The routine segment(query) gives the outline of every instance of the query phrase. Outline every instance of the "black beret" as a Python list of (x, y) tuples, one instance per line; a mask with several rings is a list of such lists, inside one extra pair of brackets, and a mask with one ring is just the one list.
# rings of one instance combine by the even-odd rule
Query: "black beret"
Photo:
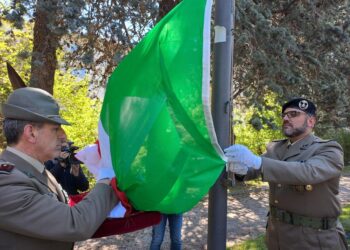
[(296, 98), (289, 101), (282, 106), (282, 113), (288, 108), (295, 108), (305, 112), (306, 113), (310, 115), (316, 115), (316, 106), (310, 101), (304, 98)]

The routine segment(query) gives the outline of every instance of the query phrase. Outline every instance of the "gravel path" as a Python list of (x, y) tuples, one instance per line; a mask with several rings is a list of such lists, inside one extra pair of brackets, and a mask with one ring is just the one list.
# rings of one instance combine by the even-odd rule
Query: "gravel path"
[[(253, 238), (264, 233), (265, 228), (268, 200), (268, 187), (248, 189), (237, 186), (229, 192), (228, 201), (227, 230), (227, 245), (230, 246), (238, 242), (249, 238)], [(151, 227), (146, 229), (127, 234), (107, 237), (79, 242), (75, 246), (74, 250), (139, 250), (148, 249), (151, 238)], [(207, 225), (208, 197), (205, 197), (197, 206), (190, 211), (184, 214), (184, 221), (182, 229), (183, 249), (188, 250), (206, 249), (207, 235)], [(341, 180), (339, 197), (343, 205), (350, 204), (350, 176), (343, 176)], [(167, 231), (163, 242), (162, 249), (170, 249), (169, 245), (170, 239)]]

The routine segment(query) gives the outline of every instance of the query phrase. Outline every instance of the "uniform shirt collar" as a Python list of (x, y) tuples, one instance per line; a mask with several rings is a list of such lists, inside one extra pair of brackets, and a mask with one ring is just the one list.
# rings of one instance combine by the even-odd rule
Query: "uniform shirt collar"
[(310, 133), (305, 136), (292, 143), (289, 139), (288, 142), (287, 148), (288, 147), (289, 148), (294, 145), (303, 140), (306, 138), (307, 138), (311, 135), (313, 135), (313, 133)]
[(6, 150), (7, 150), (23, 159), (32, 165), (35, 169), (41, 173), (45, 172), (44, 171), (45, 166), (42, 163), (28, 155), (20, 151), (15, 148), (8, 146), (7, 146)]

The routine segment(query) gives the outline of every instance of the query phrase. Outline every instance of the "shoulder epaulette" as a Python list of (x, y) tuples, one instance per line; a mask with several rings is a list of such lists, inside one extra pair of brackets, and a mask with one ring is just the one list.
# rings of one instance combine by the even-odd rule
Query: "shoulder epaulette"
[(322, 139), (318, 137), (313, 141), (319, 143), (324, 143), (332, 141), (336, 141), (333, 139)]
[(12, 172), (12, 171), (15, 167), (15, 165), (9, 162), (4, 161), (0, 160), (0, 172), (5, 172), (9, 173)]
[(272, 140), (272, 142), (283, 142), (289, 140), (287, 139), (279, 139), (275, 140)]

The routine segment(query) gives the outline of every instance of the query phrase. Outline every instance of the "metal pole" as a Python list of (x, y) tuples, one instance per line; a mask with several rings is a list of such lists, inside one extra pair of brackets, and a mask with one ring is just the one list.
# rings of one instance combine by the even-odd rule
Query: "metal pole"
[[(234, 0), (215, 0), (215, 27), (214, 50), (214, 69), (213, 92), (213, 104), (212, 111), (214, 124), (218, 141), (221, 147), (224, 148), (230, 145), (231, 125), (230, 121), (231, 115), (231, 109), (230, 100), (233, 60), (233, 46), (234, 8), (235, 4)], [(208, 250), (226, 250), (227, 219), (227, 198), (226, 175), (226, 171), (224, 170), (213, 187), (211, 189), (209, 193), (208, 228)]]

